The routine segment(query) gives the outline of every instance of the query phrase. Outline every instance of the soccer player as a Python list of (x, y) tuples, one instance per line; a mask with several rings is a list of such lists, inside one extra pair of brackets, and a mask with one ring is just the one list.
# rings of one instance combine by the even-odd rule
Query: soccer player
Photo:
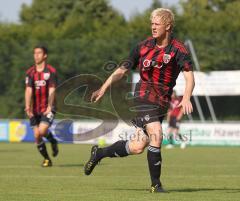
[(131, 69), (138, 68), (140, 75), (140, 79), (136, 86), (134, 95), (136, 104), (140, 109), (137, 113), (137, 117), (132, 121), (136, 128), (135, 138), (130, 141), (125, 141), (121, 140), (116, 142), (110, 146), (104, 148), (100, 148), (96, 145), (92, 147), (90, 159), (85, 165), (84, 170), (86, 175), (90, 175), (94, 168), (100, 160), (106, 157), (125, 157), (129, 155), (140, 154), (148, 147), (147, 157), (151, 181), (151, 188), (150, 192), (164, 192), (160, 179), (162, 160), (161, 152), (162, 134), (162, 128), (161, 124), (164, 116), (167, 112), (172, 92), (179, 74), (182, 70), (186, 83), (183, 99), (179, 105), (183, 109), (183, 113), (187, 114), (191, 113), (193, 109), (190, 100), (194, 86), (194, 77), (192, 69), (192, 63), (188, 52), (183, 43), (173, 37), (172, 35), (174, 20), (174, 16), (171, 10), (163, 8), (158, 8), (151, 13), (151, 26), (152, 36), (143, 41), (138, 43), (135, 48), (131, 51), (127, 62), (123, 63), (119, 68), (115, 70), (100, 88), (92, 94), (92, 101), (97, 102), (103, 96), (110, 85), (119, 80)]
[(48, 51), (46, 47), (42, 46), (36, 46), (34, 49), (34, 60), (35, 64), (26, 71), (26, 75), (25, 102), (25, 111), (30, 120), (30, 124), (33, 129), (34, 133), (35, 140), (39, 153), (43, 156), (44, 160), (41, 167), (48, 167), (52, 166), (52, 162), (48, 154), (46, 146), (43, 137), (45, 137), (51, 144), (53, 158), (58, 155), (58, 142), (53, 136), (49, 129), (53, 121), (55, 112), (54, 108), (55, 96), (55, 90), (57, 83), (56, 69), (50, 65), (46, 63), (48, 55)]
[(173, 141), (173, 137), (175, 139), (177, 139), (177, 137), (181, 140), (181, 144), (180, 146), (183, 150), (186, 146), (186, 144), (181, 134), (179, 134), (179, 125), (181, 120), (183, 116), (183, 111), (181, 107), (179, 107), (179, 105), (181, 101), (181, 97), (179, 97), (177, 96), (175, 91), (173, 91), (171, 99), (170, 106), (167, 116), (168, 127), (167, 131), (167, 135), (169, 139), (169, 144), (165, 147), (168, 149), (170, 149), (174, 147)]

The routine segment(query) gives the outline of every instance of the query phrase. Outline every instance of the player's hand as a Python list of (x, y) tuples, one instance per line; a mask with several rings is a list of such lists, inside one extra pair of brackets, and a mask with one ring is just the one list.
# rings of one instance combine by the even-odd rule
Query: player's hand
[(51, 106), (48, 106), (46, 110), (43, 114), (46, 115), (50, 113), (51, 111), (52, 113), (52, 109)]
[(91, 100), (91, 102), (96, 102), (105, 94), (105, 90), (101, 88), (100, 89), (92, 93)]
[(178, 107), (182, 107), (183, 111), (183, 114), (189, 114), (193, 112), (193, 108), (190, 100), (188, 99), (182, 99), (182, 100), (178, 106)]
[(34, 116), (32, 111), (30, 107), (26, 107), (25, 110), (26, 113), (29, 118), (33, 117)]

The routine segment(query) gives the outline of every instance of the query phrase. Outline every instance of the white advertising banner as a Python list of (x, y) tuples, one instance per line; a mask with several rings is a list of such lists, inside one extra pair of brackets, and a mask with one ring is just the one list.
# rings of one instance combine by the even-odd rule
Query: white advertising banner
[[(193, 95), (198, 96), (225, 96), (240, 95), (240, 71), (212, 71), (208, 73), (200, 72), (195, 71), (197, 72), (194, 72), (195, 80), (195, 88), (193, 94)], [(178, 95), (183, 95), (184, 90), (185, 86), (185, 82), (184, 78), (183, 73), (180, 73), (176, 83), (176, 85), (174, 89), (176, 90)], [(137, 83), (139, 79), (139, 73), (134, 73), (133, 76), (133, 83)]]
[[(116, 141), (120, 140), (124, 140), (129, 139), (132, 134), (134, 134), (135, 130), (135, 127), (129, 125), (123, 122), (118, 123), (116, 127), (111, 131), (107, 133), (105, 133), (104, 134), (104, 130), (108, 130), (107, 128), (105, 129), (103, 128), (102, 130), (103, 132), (99, 134), (102, 136), (96, 138), (85, 141), (79, 141), (78, 138), (79, 135), (85, 135), (86, 132), (96, 129), (102, 122), (98, 121), (94, 122), (82, 122), (78, 121), (80, 122), (74, 122), (73, 127), (73, 141), (76, 143), (97, 144), (99, 140), (103, 140), (108, 144), (110, 144)], [(104, 125), (107, 127), (108, 125), (109, 124)]]
[(240, 124), (225, 124), (215, 123), (217, 124), (211, 123), (190, 123), (192, 124), (183, 123), (182, 125), (181, 123), (180, 133), (184, 135), (185, 134), (190, 137), (188, 143), (192, 145), (240, 145)]
[[(180, 132), (187, 144), (192, 145), (231, 145), (235, 146), (240, 145), (240, 123), (215, 123), (182, 123), (180, 128)], [(73, 126), (73, 139), (74, 143), (79, 143), (96, 144), (100, 141), (104, 141), (107, 145), (115, 142), (119, 140), (128, 140), (134, 137), (135, 128), (123, 122), (119, 122), (117, 126), (111, 131), (107, 134), (103, 132), (100, 137), (85, 141), (79, 140), (75, 136), (83, 134), (87, 131), (95, 129), (102, 122), (75, 122)], [(168, 137), (166, 133), (167, 125), (163, 123), (164, 144), (168, 143)], [(174, 143), (178, 144), (181, 142), (176, 138)]]

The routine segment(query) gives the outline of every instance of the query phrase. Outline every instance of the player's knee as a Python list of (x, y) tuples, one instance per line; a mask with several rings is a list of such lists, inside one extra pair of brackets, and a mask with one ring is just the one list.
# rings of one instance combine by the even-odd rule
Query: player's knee
[(131, 153), (134, 154), (139, 154), (143, 153), (143, 152), (145, 148), (145, 146), (139, 145), (138, 146), (134, 146), (131, 150)]
[(152, 142), (157, 144), (161, 144), (163, 139), (163, 136), (161, 132), (149, 132), (148, 134), (149, 138), (149, 142), (152, 143)]
[(40, 143), (42, 139), (39, 133), (35, 133), (34, 135), (35, 141), (38, 145)]
[(131, 151), (133, 155), (134, 154), (139, 154), (143, 153), (144, 149), (138, 148), (136, 148)]
[(39, 138), (40, 136), (40, 132), (38, 131), (37, 133), (35, 130), (34, 135), (35, 139)]
[(42, 138), (43, 137), (46, 135), (46, 131), (43, 130), (39, 130), (39, 134)]

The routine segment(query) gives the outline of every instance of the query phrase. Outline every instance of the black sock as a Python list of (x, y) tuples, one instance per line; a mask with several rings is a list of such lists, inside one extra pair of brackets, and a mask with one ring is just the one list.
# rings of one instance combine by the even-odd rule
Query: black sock
[(149, 170), (151, 178), (152, 186), (159, 185), (161, 185), (160, 179), (161, 171), (161, 167), (162, 161), (161, 152), (160, 148), (149, 145), (148, 150), (147, 156), (149, 168)]
[(100, 160), (105, 157), (124, 157), (129, 155), (130, 153), (128, 143), (128, 141), (126, 141), (120, 140), (122, 141), (118, 141), (111, 145), (107, 147), (103, 148), (99, 148), (97, 154), (99, 158), (99, 160)]
[(184, 140), (181, 134), (178, 134), (179, 139), (183, 142), (184, 142)]
[(53, 136), (53, 134), (49, 131), (47, 135), (45, 136), (48, 141), (53, 144), (57, 142), (57, 141)]
[(39, 151), (42, 156), (46, 159), (50, 159), (47, 152), (46, 146), (43, 140), (41, 143), (37, 144), (38, 151)]
[(175, 144), (173, 142), (173, 134), (170, 134), (169, 137), (169, 144), (173, 144), (171, 145)]

